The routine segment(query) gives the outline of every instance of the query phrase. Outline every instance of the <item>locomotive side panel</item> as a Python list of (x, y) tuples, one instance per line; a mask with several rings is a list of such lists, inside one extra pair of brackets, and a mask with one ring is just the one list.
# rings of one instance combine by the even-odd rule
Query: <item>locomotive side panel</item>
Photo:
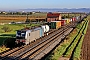
[(34, 30), (36, 31), (32, 31), (30, 34), (30, 38), (29, 36), (30, 39), (29, 42), (31, 42), (39, 38), (40, 38), (40, 30)]

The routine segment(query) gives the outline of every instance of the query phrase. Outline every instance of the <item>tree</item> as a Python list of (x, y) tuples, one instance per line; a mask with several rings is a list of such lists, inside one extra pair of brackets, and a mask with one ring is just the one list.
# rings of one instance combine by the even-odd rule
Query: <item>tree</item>
[(30, 23), (30, 19), (26, 19), (25, 23)]
[(25, 22), (28, 23), (30, 23), (30, 19), (28, 19), (28, 15), (27, 13), (27, 18)]
[(62, 15), (62, 19), (65, 19), (66, 18), (65, 14), (63, 17)]
[(34, 13), (30, 12), (29, 14), (32, 15)]
[(11, 31), (9, 27), (5, 26), (4, 27), (0, 29), (4, 30), (4, 32), (10, 32)]

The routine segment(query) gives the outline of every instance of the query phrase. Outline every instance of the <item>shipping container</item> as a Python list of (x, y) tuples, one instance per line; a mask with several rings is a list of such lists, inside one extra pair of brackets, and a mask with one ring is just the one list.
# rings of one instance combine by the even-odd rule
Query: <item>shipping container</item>
[(44, 36), (44, 29), (40, 27), (39, 27), (34, 30), (40, 30), (40, 37)]
[(50, 28), (49, 27), (48, 25), (43, 25), (41, 26), (44, 30), (44, 32), (48, 32)]
[(61, 27), (61, 21), (51, 21), (51, 29), (57, 29)]
[(44, 25), (46, 26), (45, 29), (46, 27), (46, 31), (47, 33), (50, 29), (48, 25)]
[(58, 28), (62, 27), (61, 26), (61, 21), (58, 21)]
[(70, 19), (70, 22), (72, 22), (72, 19)]
[(69, 24), (70, 23), (70, 19), (68, 19)]
[(46, 25), (48, 25), (51, 30), (51, 22), (47, 22)]
[(65, 24), (65, 20), (60, 20), (61, 22), (61, 26), (64, 26)]
[(65, 24), (65, 20), (61, 20), (61, 26), (64, 26)]
[(74, 17), (73, 16), (72, 21), (76, 21), (76, 17)]
[(64, 24), (67, 24), (67, 20), (65, 19), (61, 19), (64, 20)]
[(45, 26), (45, 25), (40, 26), (44, 29), (44, 33), (46, 31)]
[(77, 15), (76, 20), (79, 20), (79, 16), (78, 17)]
[(56, 22), (51, 22), (51, 29), (56, 29)]
[(55, 21), (57, 19), (55, 18), (47, 18), (47, 22)]
[(64, 19), (66, 20), (66, 24), (68, 24), (70, 21), (70, 19)]
[(70, 23), (70, 19), (67, 19), (67, 23)]

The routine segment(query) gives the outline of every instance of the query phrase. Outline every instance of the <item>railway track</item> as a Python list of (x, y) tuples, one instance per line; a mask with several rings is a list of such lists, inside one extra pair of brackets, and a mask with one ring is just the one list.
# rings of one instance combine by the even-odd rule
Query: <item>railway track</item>
[[(8, 55), (8, 57), (14, 58), (15, 60), (16, 58), (19, 59), (20, 58), (20, 59), (26, 58), (29, 55), (31, 54), (31, 56), (30, 57), (37, 56), (35, 54), (37, 54), (37, 52), (39, 53), (39, 51), (42, 51), (42, 49), (44, 49), (46, 47), (50, 45), (56, 41), (52, 39), (55, 39), (56, 36), (60, 35), (60, 34), (63, 33), (63, 31), (62, 32), (61, 31), (57, 31), (57, 33), (54, 35), (51, 36), (49, 39), (47, 39), (45, 41), (43, 40), (43, 42), (35, 46), (35, 47), (33, 47), (25, 51), (24, 51), (25, 52), (20, 54), (20, 50), (12, 54)], [(2, 58), (3, 60), (8, 59), (6, 56), (5, 58)], [(61, 33), (57, 34), (58, 32), (61, 32)], [(21, 49), (22, 52), (23, 52), (23, 49)], [(36, 50), (39, 50), (39, 51)], [(36, 53), (33, 53), (36, 52)], [(51, 42), (51, 41), (53, 41)], [(48, 43), (50, 43), (48, 44)], [(44, 46), (44, 45), (46, 45)], [(42, 48), (42, 47), (44, 47)], [(66, 30), (66, 29), (65, 29)], [(56, 35), (57, 34), (57, 35)], [(43, 43), (44, 42), (44, 43)], [(25, 49), (26, 49), (26, 48)], [(29, 54), (28, 53), (29, 53)], [(19, 54), (19, 55), (18, 54)]]
[[(47, 38), (47, 36), (44, 37), (44, 38), (41, 38), (36, 41), (37, 42), (31, 43), (30, 45), (25, 45), (21, 47), (17, 47), (17, 48), (15, 48), (2, 54), (0, 54), (1, 57), (5, 57), (11, 54), (14, 54), (14, 52), (17, 53), (17, 51), (19, 51), (20, 49), (22, 49), (22, 51), (26, 50), (25, 48), (29, 48), (32, 47), (33, 45), (38, 44), (39, 42), (42, 41), (42, 39), (44, 39)], [(24, 48), (24, 47), (26, 47)]]
[[(31, 58), (33, 58), (35, 56), (39, 53), (41, 52), (39, 51), (42, 51), (47, 47), (52, 44), (56, 41), (55, 38), (57, 37), (62, 33), (64, 32), (62, 31), (57, 31), (57, 33), (49, 38), (49, 39), (46, 40), (38, 46), (34, 47), (34, 49), (32, 49), (27, 52), (23, 53), (23, 55), (21, 56), (19, 56), (19, 58), (23, 58), (22, 59), (26, 57), (29, 58), (26, 56), (30, 55), (32, 55), (28, 57)], [(65, 30), (66, 30), (66, 29), (65, 28)], [(57, 34), (58, 33), (60, 34)], [(35, 52), (35, 53), (34, 54), (34, 52)], [(26, 54), (25, 55), (25, 53), (26, 53)]]
[[(38, 53), (44, 50), (44, 49), (52, 44), (56, 41), (55, 38), (56, 38), (66, 31), (66, 30), (70, 28), (67, 28), (71, 26), (71, 24), (70, 24), (66, 26), (63, 26), (65, 27), (58, 30), (56, 30), (49, 34), (49, 36), (46, 36), (36, 41), (39, 41), (33, 44), (27, 45), (23, 45), (25, 46), (15, 48), (3, 54), (0, 54), (1, 57), (0, 60), (11, 59), (22, 59), (27, 58), (31, 59), (32, 58), (33, 59), (36, 55), (40, 54)], [(48, 43), (49, 43), (49, 44), (48, 45)]]
[[(7, 56), (8, 54), (12, 54), (13, 52), (18, 51), (18, 50), (23, 48), (27, 46), (28, 45), (24, 45), (24, 46), (11, 49), (2, 53), (0, 53), (0, 56), (4, 57), (2, 56)], [(30, 43), (30, 47), (31, 47), (36, 44), (40, 42), (41, 40), (42, 42), (42, 38), (45, 39), (43, 38), (47, 38), (47, 36), (44, 36), (44, 37), (37, 39), (36, 42), (34, 42)], [(52, 30), (48, 33), (50, 34), (56, 31), (57, 30)]]

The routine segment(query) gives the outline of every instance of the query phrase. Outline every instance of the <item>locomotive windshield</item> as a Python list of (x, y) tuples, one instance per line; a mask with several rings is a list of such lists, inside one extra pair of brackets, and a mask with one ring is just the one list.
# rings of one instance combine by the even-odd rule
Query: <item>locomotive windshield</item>
[(19, 39), (25, 39), (26, 31), (17, 31), (17, 35), (16, 38)]

